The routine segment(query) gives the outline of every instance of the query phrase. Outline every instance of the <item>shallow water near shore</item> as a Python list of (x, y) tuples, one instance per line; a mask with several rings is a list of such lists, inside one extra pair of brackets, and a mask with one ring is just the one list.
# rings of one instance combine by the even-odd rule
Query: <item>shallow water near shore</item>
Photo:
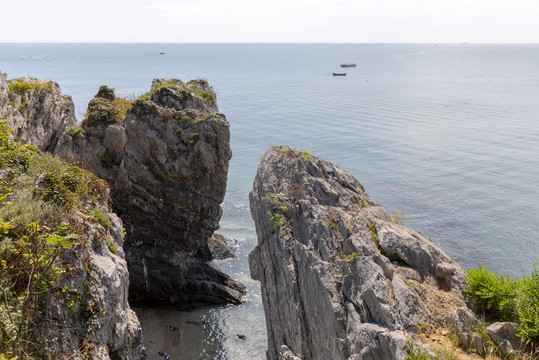
[[(0, 69), (11, 78), (27, 76), (58, 81), (63, 92), (73, 97), (78, 118), (82, 119), (89, 101), (103, 83), (113, 87), (119, 95), (141, 94), (149, 90), (153, 78), (207, 79), (217, 92), (219, 106), (230, 122), (233, 157), (230, 164), (227, 193), (220, 233), (238, 240), (238, 258), (214, 264), (248, 286), (247, 302), (239, 306), (205, 308), (190, 312), (139, 311), (146, 336), (150, 359), (164, 359), (156, 352), (165, 351), (173, 359), (264, 359), (266, 344), (264, 318), (259, 284), (249, 278), (247, 255), (257, 242), (249, 210), (248, 194), (260, 159), (267, 146), (284, 144), (309, 149), (316, 155), (333, 162), (357, 178), (372, 198), (392, 212), (404, 212), (406, 226), (421, 230), (436, 241), (465, 267), (482, 262), (492, 269), (519, 275), (529, 273), (529, 263), (539, 259), (539, 98), (539, 45), (387, 45), (127, 44), (0, 44)], [(339, 63), (357, 62), (357, 68), (345, 69), (346, 77), (332, 77), (331, 72), (340, 72)], [(179, 327), (178, 331), (170, 331), (168, 325)], [(238, 339), (237, 334), (246, 335), (245, 341)]]

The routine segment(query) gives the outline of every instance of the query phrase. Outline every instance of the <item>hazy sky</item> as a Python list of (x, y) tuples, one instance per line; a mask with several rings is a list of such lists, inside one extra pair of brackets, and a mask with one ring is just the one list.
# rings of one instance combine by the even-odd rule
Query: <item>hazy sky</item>
[(539, 42), (539, 1), (535, 0), (143, 0), (2, 0), (0, 26), (0, 42), (344, 42), (348, 43), (383, 42)]

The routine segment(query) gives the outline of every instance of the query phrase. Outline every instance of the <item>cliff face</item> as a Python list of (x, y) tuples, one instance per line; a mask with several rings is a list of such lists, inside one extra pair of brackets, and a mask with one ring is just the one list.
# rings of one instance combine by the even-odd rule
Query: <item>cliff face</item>
[[(73, 105), (69, 97), (61, 95), (58, 84), (30, 79), (11, 80), (8, 85), (4, 74), (0, 81), (0, 116), (6, 116), (11, 127), (16, 127), (15, 138), (56, 154), (92, 172), (108, 182), (111, 189), (114, 211), (121, 217), (127, 232), (124, 247), (129, 268), (131, 300), (171, 302), (181, 305), (239, 303), (245, 291), (244, 286), (207, 264), (208, 240), (219, 226), (222, 211), (220, 205), (225, 195), (228, 167), (231, 156), (229, 125), (224, 115), (218, 112), (215, 93), (206, 81), (201, 80), (184, 83), (178, 80), (155, 80), (149, 93), (135, 101), (117, 98), (111, 89), (103, 86), (89, 104), (86, 118), (79, 127), (73, 113)], [(18, 103), (25, 103), (26, 119), (20, 112)], [(45, 95), (33, 87), (49, 91)], [(32, 114), (44, 114), (36, 117), (28, 118)]]
[(268, 359), (404, 359), (407, 339), (413, 338), (420, 328), (435, 328), (451, 324), (459, 328), (472, 321), (473, 316), (466, 306), (461, 290), (464, 285), (463, 270), (422, 233), (405, 227), (368, 196), (359, 182), (341, 169), (323, 160), (285, 146), (269, 148), (259, 166), (250, 197), (251, 209), (258, 236), (258, 246), (248, 255), (252, 277), (261, 281), (269, 344)]
[(12, 134), (14, 139), (23, 143), (30, 143), (45, 151), (54, 152), (60, 138), (67, 130), (76, 126), (77, 122), (74, 112), (74, 106), (70, 96), (62, 95), (59, 86), (56, 82), (25, 78), (6, 80), (6, 74), (0, 73), (0, 118), (9, 119), (11, 127), (16, 128)]
[(213, 89), (204, 81), (195, 81), (184, 84), (177, 80), (155, 80), (150, 93), (130, 104), (124, 120), (116, 115), (113, 104), (116, 98), (113, 92), (103, 87), (89, 105), (87, 118), (82, 122), (82, 131), (71, 137), (65, 137), (59, 153), (62, 157), (76, 161), (108, 182), (112, 188), (115, 208), (124, 222), (128, 235), (124, 247), (129, 266), (132, 299), (136, 301), (160, 301), (186, 305), (202, 303), (240, 303), (245, 288), (195, 255), (207, 248), (207, 241), (218, 227), (222, 211), (220, 206), (225, 194), (229, 159), (231, 159), (229, 125), (224, 115), (218, 114)]
[(80, 355), (99, 360), (114, 359), (142, 359), (145, 355), (142, 339), (142, 330), (138, 319), (128, 302), (129, 276), (123, 250), (123, 229), (121, 220), (103, 203), (100, 207), (111, 221), (111, 225), (106, 228), (92, 217), (81, 213), (76, 216), (72, 225), (84, 229), (82, 244), (60, 258), (57, 264), (65, 269), (69, 269), (68, 274), (55, 284), (55, 290), (45, 300), (45, 319), (39, 332), (47, 339), (56, 339), (47, 343), (47, 352), (50, 358), (73, 357), (74, 349), (78, 350)]
[(0, 352), (14, 356), (54, 359), (60, 358), (119, 359), (141, 359), (144, 355), (140, 323), (128, 303), (128, 277), (127, 266), (122, 249), (123, 239), (122, 221), (109, 209), (110, 192), (105, 182), (87, 171), (68, 165), (59, 159), (40, 152), (34, 147), (21, 145), (9, 139), (4, 123), (0, 125), (0, 287), (4, 293), (0, 301), (2, 321)]

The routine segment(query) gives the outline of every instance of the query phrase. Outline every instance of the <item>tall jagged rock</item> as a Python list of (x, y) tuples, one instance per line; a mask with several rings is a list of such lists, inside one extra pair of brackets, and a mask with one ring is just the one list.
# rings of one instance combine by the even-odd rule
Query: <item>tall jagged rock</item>
[(465, 281), (462, 268), (420, 232), (407, 228), (368, 196), (359, 182), (344, 171), (328, 162), (285, 146), (269, 148), (259, 166), (250, 197), (251, 212), (256, 225), (259, 245), (248, 255), (252, 278), (261, 281), (262, 293), (268, 333), (268, 359), (404, 359), (407, 340), (420, 341), (415, 335), (420, 328), (437, 328), (450, 323), (459, 328), (473, 322), (473, 316), (466, 305), (462, 292)]
[(129, 104), (125, 119), (118, 113), (115, 94), (104, 86), (89, 104), (87, 115), (79, 132), (72, 132), (73, 136), (64, 137), (58, 155), (77, 162), (108, 182), (112, 188), (115, 209), (124, 221), (128, 235), (124, 247), (129, 266), (132, 299), (136, 301), (160, 301), (186, 305), (205, 303), (239, 303), (245, 291), (244, 287), (213, 267), (196, 255), (207, 247), (207, 241), (218, 227), (222, 211), (220, 206), (225, 194), (229, 159), (231, 158), (229, 125), (224, 115), (218, 113), (213, 89), (203, 80), (189, 82), (185, 84), (178, 80), (155, 80), (149, 93)]
[(10, 126), (16, 128), (13, 134), (14, 138), (54, 153), (92, 172), (109, 183), (111, 189), (114, 209), (124, 222), (128, 234), (124, 245), (131, 283), (130, 294), (133, 300), (173, 302), (183, 306), (204, 303), (239, 303), (246, 288), (225, 274), (211, 267), (202, 254), (207, 253), (207, 241), (218, 227), (222, 211), (220, 206), (225, 194), (229, 159), (231, 158), (229, 125), (224, 115), (218, 112), (215, 93), (206, 81), (198, 80), (185, 83), (178, 80), (154, 80), (151, 92), (133, 102), (116, 97), (112, 89), (103, 86), (89, 104), (87, 116), (78, 127), (70, 97), (61, 94), (58, 85), (52, 82), (24, 78), (6, 81), (6, 74), (0, 74), (0, 118), (6, 118)]

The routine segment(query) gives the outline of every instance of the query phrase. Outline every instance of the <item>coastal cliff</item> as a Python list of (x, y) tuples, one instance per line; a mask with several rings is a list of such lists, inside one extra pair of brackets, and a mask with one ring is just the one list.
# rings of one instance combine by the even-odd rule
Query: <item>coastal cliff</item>
[(240, 303), (246, 287), (208, 264), (208, 241), (218, 227), (222, 212), (220, 205), (225, 195), (228, 167), (231, 156), (229, 125), (224, 115), (219, 113), (214, 91), (206, 81), (154, 80), (151, 91), (137, 99), (117, 98), (113, 90), (103, 86), (89, 104), (87, 114), (81, 125), (77, 125), (70, 97), (61, 94), (59, 86), (55, 82), (24, 78), (6, 81), (6, 74), (0, 76), (0, 118), (6, 118), (10, 127), (15, 128), (11, 136), (15, 139), (53, 153), (92, 172), (109, 183), (111, 190), (113, 209), (121, 218), (126, 229), (124, 248), (129, 269), (130, 283), (130, 297), (132, 301), (183, 305)]
[(0, 303), (0, 354), (13, 358), (65, 359), (69, 358), (112, 359), (140, 359), (145, 357), (140, 323), (128, 303), (128, 271), (122, 248), (123, 240), (122, 222), (110, 209), (110, 191), (106, 183), (87, 171), (68, 164), (58, 158), (39, 151), (33, 146), (20, 144), (9, 139), (5, 123), (0, 123), (0, 284), (3, 293)]
[(248, 255), (252, 279), (260, 280), (268, 334), (268, 359), (405, 359), (407, 342), (421, 343), (416, 334), (421, 330), (452, 326), (462, 333), (475, 319), (467, 306), (462, 293), (465, 281), (463, 269), (421, 232), (404, 227), (398, 216), (393, 216), (368, 196), (360, 183), (344, 171), (330, 163), (305, 152), (285, 146), (275, 146), (266, 151), (258, 168), (250, 198), (251, 211), (256, 227), (259, 245)]
[(158, 301), (185, 306), (209, 303), (217, 304), (240, 303), (245, 287), (211, 266), (201, 254), (207, 249), (209, 239), (218, 227), (222, 211), (220, 206), (225, 194), (229, 159), (231, 158), (229, 125), (224, 115), (217, 112), (215, 94), (210, 86), (203, 80), (184, 83), (178, 80), (154, 80), (151, 92), (127, 104), (125, 118), (115, 108), (114, 103), (119, 100), (111, 89), (103, 86), (89, 105), (87, 115), (80, 128), (64, 137), (57, 153), (62, 157), (80, 164), (108, 182), (112, 190), (114, 208), (125, 223), (127, 235), (124, 247), (129, 267), (131, 287), (130, 296), (133, 301)]

